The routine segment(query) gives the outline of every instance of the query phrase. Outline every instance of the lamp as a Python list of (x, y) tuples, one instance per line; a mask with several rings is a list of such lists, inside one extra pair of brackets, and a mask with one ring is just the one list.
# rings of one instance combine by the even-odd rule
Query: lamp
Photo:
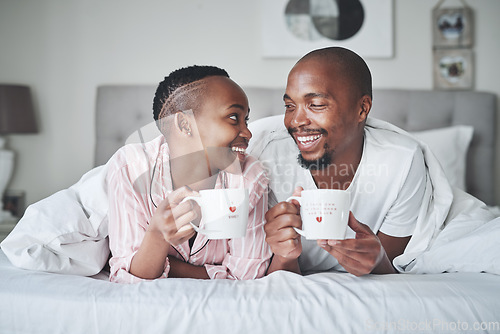
[[(29, 133), (35, 133), (38, 131), (34, 115), (33, 105), (31, 97), (30, 88), (22, 85), (16, 85), (0, 84), (0, 198), (3, 198), (3, 194), (8, 184), (12, 174), (14, 163), (14, 152), (7, 150), (5, 146), (6, 139), (1, 136), (6, 134)], [(12, 219), (12, 214), (0, 207), (0, 222)]]

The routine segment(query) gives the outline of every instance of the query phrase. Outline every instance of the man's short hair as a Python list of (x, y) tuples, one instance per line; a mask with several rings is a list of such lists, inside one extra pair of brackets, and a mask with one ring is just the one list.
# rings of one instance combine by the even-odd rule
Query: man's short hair
[(372, 97), (372, 79), (370, 71), (365, 61), (356, 53), (348, 49), (340, 47), (328, 47), (326, 48), (318, 49), (310, 52), (301, 58), (298, 62), (313, 59), (319, 59), (324, 62), (337, 65), (342, 70), (345, 77), (349, 79), (354, 86), (358, 89), (361, 97), (365, 95)]

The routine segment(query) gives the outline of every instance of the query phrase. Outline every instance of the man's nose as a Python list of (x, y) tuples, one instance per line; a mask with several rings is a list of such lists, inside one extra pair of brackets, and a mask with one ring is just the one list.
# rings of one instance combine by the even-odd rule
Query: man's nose
[(310, 121), (307, 116), (307, 112), (305, 108), (301, 106), (297, 106), (292, 116), (291, 123), (292, 127), (299, 127), (305, 125), (309, 125)]

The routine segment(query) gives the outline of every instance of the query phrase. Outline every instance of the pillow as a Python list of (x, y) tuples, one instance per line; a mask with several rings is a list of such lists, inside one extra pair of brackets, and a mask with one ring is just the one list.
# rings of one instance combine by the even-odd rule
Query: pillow
[(498, 241), (500, 237), (500, 217), (496, 218), (486, 205), (474, 197), (458, 189), (453, 189), (454, 200), (443, 229), (439, 233), (428, 250), (419, 255), (409, 267), (409, 272), (416, 274), (435, 274), (445, 272), (485, 272), (500, 275), (500, 245)]
[(466, 163), (467, 153), (473, 134), (473, 126), (458, 125), (450, 127), (417, 132), (411, 132), (416, 138), (427, 144), (441, 165), (451, 185), (465, 191), (466, 189)]

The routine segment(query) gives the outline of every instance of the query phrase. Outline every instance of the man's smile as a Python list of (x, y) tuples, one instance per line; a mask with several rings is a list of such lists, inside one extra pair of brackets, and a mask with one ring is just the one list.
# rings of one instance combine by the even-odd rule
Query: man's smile
[(301, 152), (307, 152), (312, 151), (318, 148), (323, 138), (326, 131), (321, 129), (317, 130), (318, 129), (308, 131), (304, 130), (290, 129), (289, 132), (293, 137), (298, 147)]

